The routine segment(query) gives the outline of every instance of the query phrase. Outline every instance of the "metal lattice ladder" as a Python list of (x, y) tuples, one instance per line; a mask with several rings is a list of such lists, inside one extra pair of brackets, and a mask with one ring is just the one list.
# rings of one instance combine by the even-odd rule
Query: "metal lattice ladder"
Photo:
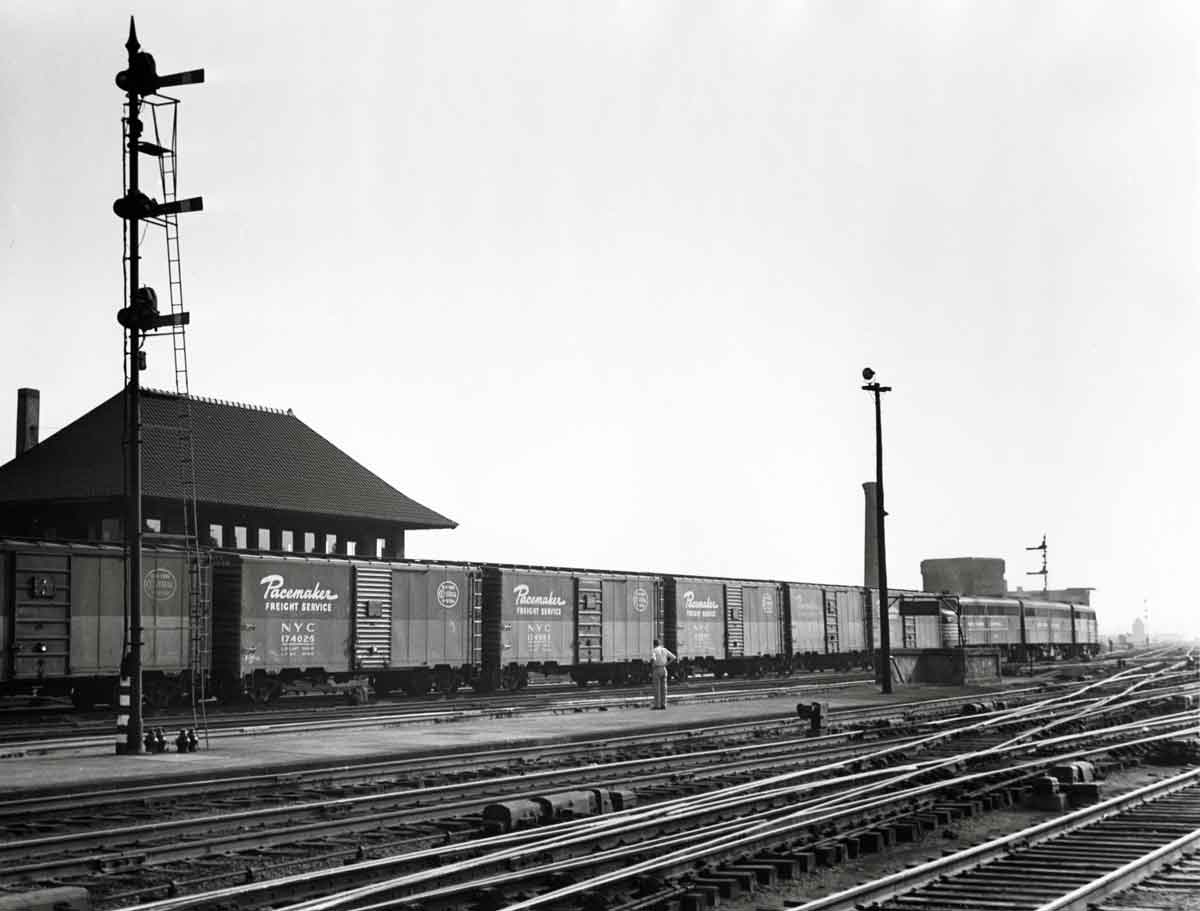
[[(206, 711), (207, 685), (211, 654), (211, 597), (209, 578), (209, 555), (200, 545), (192, 417), (186, 339), (186, 324), (181, 321), (168, 330), (172, 339), (176, 400), (178, 459), (183, 510), (183, 534), (189, 577), (189, 644), (190, 692), (194, 723), (203, 733), (207, 747), (208, 737)], [(177, 138), (178, 100), (159, 95), (161, 101), (148, 102), (152, 115), (155, 152), (159, 165), (163, 204), (177, 200)], [(178, 316), (184, 313), (178, 214), (171, 213), (160, 216), (166, 242), (170, 315)]]

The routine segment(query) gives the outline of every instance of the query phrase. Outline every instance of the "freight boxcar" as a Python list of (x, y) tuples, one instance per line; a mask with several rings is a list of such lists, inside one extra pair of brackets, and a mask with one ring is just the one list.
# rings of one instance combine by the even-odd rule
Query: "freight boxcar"
[(789, 668), (787, 642), (791, 635), (786, 614), (787, 603), (783, 585), (775, 582), (697, 577), (663, 577), (664, 644), (680, 659), (672, 671), (682, 679), (700, 670), (719, 675), (757, 676), (767, 673), (786, 673)]
[(219, 552), (214, 555), (212, 575), (212, 672), (215, 689), (224, 699), (233, 699), (248, 691), (257, 701), (271, 701), (289, 684), (299, 681), (323, 683), (349, 682), (355, 674), (352, 634), (355, 607), (351, 563), (327, 558)]
[(866, 665), (869, 661), (868, 636), (875, 628), (870, 612), (871, 593), (861, 588), (803, 583), (782, 583), (781, 588), (785, 601), (786, 624), (791, 670), (847, 669)]
[[(0, 541), (0, 685), (5, 693), (71, 697), (78, 706), (113, 702), (127, 640), (125, 616), (126, 586), (124, 551), (121, 547), (38, 541)], [(162, 708), (188, 694), (190, 686), (189, 562), (181, 551), (145, 549), (142, 561), (142, 641), (143, 692), (146, 703)]]
[(698, 670), (716, 671), (727, 658), (725, 623), (725, 585), (719, 580), (712, 579), (668, 576), (663, 579), (664, 645), (679, 658), (672, 671), (678, 676), (686, 677)]
[(795, 583), (788, 583), (782, 586), (786, 601), (785, 609), (788, 616), (789, 650), (792, 660), (792, 667), (796, 670), (811, 670), (825, 667), (827, 657), (824, 612), (825, 600), (823, 590), (819, 587)]
[(480, 656), (482, 594), (481, 575), (477, 567), (461, 564), (407, 562), (403, 563), (354, 563), (355, 608), (354, 641), (354, 669), (369, 672), (376, 692), (381, 695), (399, 688), (409, 695), (423, 695), (434, 689), (445, 694), (476, 683)]
[(728, 654), (725, 672), (755, 677), (765, 673), (787, 673), (789, 665), (786, 653), (786, 618), (784, 614), (785, 603), (780, 584), (772, 582), (726, 583), (726, 602)]
[(577, 576), (577, 655), (572, 677), (580, 686), (592, 681), (615, 684), (649, 682), (649, 661), (654, 639), (662, 637), (662, 579), (653, 576), (582, 573)]
[(660, 633), (661, 581), (656, 577), (584, 570), (552, 569), (497, 565), (482, 567), (482, 599), (481, 689), (518, 689), (527, 685), (530, 673), (552, 674), (566, 672), (580, 685), (593, 681), (611, 683), (648, 680), (648, 661), (653, 641)]

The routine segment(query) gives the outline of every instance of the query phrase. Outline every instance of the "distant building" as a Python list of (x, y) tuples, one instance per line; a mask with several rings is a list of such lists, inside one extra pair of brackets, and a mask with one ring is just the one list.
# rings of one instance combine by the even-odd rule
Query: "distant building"
[(1148, 643), (1148, 635), (1146, 623), (1141, 618), (1137, 618), (1133, 621), (1131, 634), (1134, 645), (1142, 645)]
[[(186, 403), (174, 394), (143, 389), (141, 398), (143, 449), (143, 514), (150, 540), (180, 535), (184, 529), (184, 474), (189, 457), (194, 468), (199, 534), (202, 542), (250, 550), (404, 556), (406, 531), (455, 528), (456, 523), (402, 494), (295, 417), (291, 412), (192, 397)], [(0, 535), (114, 542), (124, 540), (125, 438), (125, 395), (121, 391), (42, 442), (38, 442), (38, 398), (35, 390), (19, 391), (17, 457), (0, 467)], [(182, 452), (179, 425), (182, 405), (190, 404), (192, 453)]]

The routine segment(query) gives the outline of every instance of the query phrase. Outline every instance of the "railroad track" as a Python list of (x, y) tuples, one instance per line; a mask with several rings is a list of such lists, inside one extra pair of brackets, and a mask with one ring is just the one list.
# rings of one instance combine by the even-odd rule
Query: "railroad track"
[[(586, 692), (577, 689), (573, 692), (479, 699), (381, 703), (357, 707), (328, 705), (297, 710), (268, 709), (247, 713), (213, 715), (208, 718), (207, 739), (296, 731), (332, 731), (381, 726), (456, 721), (534, 714), (601, 711), (644, 706), (651, 698), (645, 688)], [(716, 681), (672, 689), (671, 701), (674, 705), (789, 697), (813, 699), (818, 694), (851, 690), (873, 684), (863, 677), (849, 680), (836, 680), (730, 684)], [(71, 727), (0, 729), (0, 758), (58, 751), (111, 750), (113, 741), (112, 718)], [(168, 735), (195, 726), (191, 715), (158, 717), (146, 716), (147, 729), (161, 727)]]
[[(718, 894), (727, 896), (779, 875), (796, 876), (819, 863), (835, 863), (850, 844), (880, 844), (891, 838), (914, 838), (928, 817), (954, 818), (980, 804), (1010, 800), (1020, 793), (1019, 778), (1047, 765), (1043, 761), (1009, 773), (980, 774), (973, 789), (957, 781), (913, 786), (899, 792), (890, 772), (850, 773), (813, 783), (778, 774), (756, 784), (742, 783), (644, 806), (618, 809), (600, 818), (568, 819), (536, 828), (469, 840), (445, 838), (440, 845), (415, 845), (386, 857), (319, 871), (308, 870), (261, 883), (231, 886), (197, 895), (136, 905), (137, 911), (188, 911), (192, 909), (285, 907), (291, 911), (345, 911), (367, 909), (551, 908), (665, 909)], [(911, 781), (921, 770), (901, 768), (899, 775)], [(296, 903), (295, 899), (332, 890), (334, 894)], [(835, 834), (830, 828), (843, 819), (847, 829)], [(886, 797), (866, 798), (871, 793), (890, 792)]]
[(845, 892), (793, 907), (790, 911), (853, 911), (869, 907), (885, 911), (947, 911), (968, 908), (1001, 908), (1011, 911), (1063, 911), (1093, 907), (1096, 902), (1127, 889), (1169, 865), (1200, 850), (1200, 769), (1194, 769), (1113, 799)]
[[(792, 814), (797, 801), (818, 807), (817, 821), (795, 822), (787, 831), (866, 813), (878, 829), (880, 815), (909, 813), (949, 786), (961, 798), (1010, 775), (1012, 757), (1049, 749), (1056, 753), (1020, 769), (1027, 776), (1088, 734), (1065, 733), (1030, 744), (1012, 726), (1045, 734), (1051, 727), (1079, 727), (1082, 718), (1107, 719), (1109, 738), (1129, 738), (1130, 722), (1112, 723), (1112, 715), (1161, 711), (1166, 696), (1096, 695), (1102, 686), (1092, 683), (1079, 698), (1052, 697), (1033, 708), (1024, 706), (973, 718), (958, 731), (938, 721), (926, 733), (895, 736), (887, 743), (756, 742), (729, 749), (694, 750), (693, 754), (621, 759), (602, 772), (596, 765), (509, 775), (506, 782), (441, 784), (377, 798), (373, 795), (308, 802), (301, 813), (285, 799), (279, 807), (254, 810), (240, 816), (222, 812), (225, 829), (203, 832), (204, 819), (170, 825), (167, 812), (158, 822), (97, 833), (110, 849), (100, 853), (86, 840), (60, 836), (24, 837), (16, 852), (0, 859), (8, 870), (24, 867), (26, 878), (94, 875), (102, 905), (197, 889), (232, 878), (275, 877), (270, 883), (201, 898), (173, 899), (171, 907), (209, 907), (213, 901), (244, 907), (331, 888), (416, 866), (425, 871), (432, 856), (461, 856), (456, 862), (508, 867), (517, 860), (502, 851), (523, 848), (541, 857), (556, 826), (492, 835), (490, 831), (537, 811), (526, 802), (499, 799), (535, 788), (547, 795), (540, 806), (577, 814), (589, 809), (609, 811), (596, 819), (557, 823), (560, 830), (581, 826), (571, 845), (587, 844), (571, 873), (604, 863), (606, 844), (632, 838), (631, 852), (661, 854), (671, 839), (691, 839), (691, 852), (700, 858), (715, 854), (705, 842), (722, 824), (745, 828), (748, 808), (766, 816), (752, 825), (768, 826), (767, 841), (777, 837), (770, 814)], [(833, 810), (850, 786), (892, 793), (870, 807), (898, 806), (893, 810), (865, 809), (853, 802)], [(1159, 729), (1154, 738), (1170, 738), (1183, 722), (1169, 716), (1152, 721), (1134, 719), (1133, 730)], [(463, 891), (450, 884), (436, 886), (424, 902), (444, 894), (447, 908), (460, 907)], [(974, 778), (947, 786), (946, 769), (971, 764)], [(666, 812), (683, 830), (647, 836)], [(316, 856), (340, 865), (337, 874), (310, 870)], [(494, 888), (486, 876), (468, 881), (470, 889)], [(286, 872), (301, 864), (309, 871), (302, 883)], [(933, 749), (958, 737), (967, 750)], [(53, 851), (66, 851), (57, 869), (47, 858)], [(521, 872), (544, 885), (549, 872)], [(933, 778), (918, 791), (905, 782)], [(367, 828), (378, 834), (377, 845), (362, 833)], [(375, 860), (359, 859), (377, 851), (389, 855)], [(696, 857), (672, 874), (685, 874)], [(399, 888), (412, 899), (412, 883)], [(267, 827), (269, 816), (286, 824)], [(1147, 690), (1149, 680), (1128, 686)], [(918, 763), (908, 754), (926, 751)], [(39, 815), (25, 806), (24, 819)], [(628, 856), (618, 869), (628, 871)], [(31, 852), (43, 859), (30, 863)]]
[[(650, 698), (641, 688), (622, 693), (605, 693), (512, 700), (486, 699), (463, 703), (386, 704), (294, 714), (266, 711), (213, 719), (203, 737), (202, 748), (212, 739), (293, 732), (314, 733), (436, 722), (440, 723), (528, 715), (611, 710), (642, 707)], [(809, 700), (823, 693), (846, 692), (871, 683), (867, 680), (857, 679), (814, 683), (762, 683), (726, 685), (724, 681), (694, 684), (684, 692), (673, 690), (671, 700), (675, 704), (703, 703), (788, 697)], [(0, 759), (57, 753), (108, 752), (112, 747), (113, 734), (109, 732), (20, 740), (0, 739)], [(998, 695), (1007, 700), (1028, 699), (1040, 693), (1070, 690), (1075, 684), (1059, 682), (1009, 689)], [(906, 703), (892, 703), (868, 710), (884, 717), (914, 709), (927, 713), (937, 700), (924, 699)], [(1100, 686), (1110, 681), (1157, 679), (1154, 671), (1134, 669), (1095, 681)], [(148, 721), (147, 728), (163, 726), (169, 743), (177, 727)], [(957, 707), (963, 700), (957, 696), (939, 700), (949, 708)], [(179, 724), (178, 729), (191, 726), (186, 721)]]
[[(495, 703), (519, 705), (540, 700), (582, 697), (603, 697), (649, 696), (649, 685), (595, 686), (582, 687), (570, 682), (548, 680), (534, 683), (521, 691), (483, 696), (467, 691), (418, 697), (389, 694), (374, 697), (368, 705), (349, 705), (344, 695), (311, 694), (288, 696), (266, 705), (223, 704), (211, 699), (207, 705), (211, 723), (248, 724), (269, 717), (285, 721), (300, 721), (322, 714), (368, 714), (375, 709), (433, 710), (446, 707), (479, 708)], [(80, 710), (65, 701), (57, 700), (50, 703), (0, 709), (0, 740), (55, 727), (75, 732), (104, 731), (111, 725), (112, 708)], [(874, 676), (865, 672), (824, 672), (765, 678), (717, 678), (699, 675), (672, 684), (672, 693), (684, 694), (691, 690), (706, 691), (716, 686), (726, 691), (749, 690), (797, 685), (852, 683), (869, 683)], [(145, 706), (144, 713), (148, 722), (165, 726), (191, 723), (191, 709), (163, 710)]]

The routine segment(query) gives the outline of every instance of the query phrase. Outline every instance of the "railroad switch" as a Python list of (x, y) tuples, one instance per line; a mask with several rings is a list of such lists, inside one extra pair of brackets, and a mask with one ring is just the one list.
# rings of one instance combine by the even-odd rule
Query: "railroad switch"
[(1094, 763), (1080, 760), (1054, 766), (1049, 771), (1049, 775), (1054, 777), (1062, 785), (1079, 783), (1092, 782), (1097, 778)]
[(1030, 804), (1037, 809), (1053, 811), (1061, 811), (1067, 808), (1067, 795), (1060, 792), (1060, 785), (1058, 779), (1048, 775), (1033, 778), (1033, 793)]
[(161, 727), (155, 729), (147, 730), (143, 740), (144, 746), (147, 753), (162, 753), (166, 751), (167, 743), (163, 729)]
[(180, 753), (188, 753), (195, 752), (198, 747), (198, 738), (194, 729), (180, 729), (175, 740), (176, 749)]
[(810, 733), (819, 733), (824, 729), (828, 715), (829, 707), (827, 703), (817, 702), (810, 703), (798, 703), (796, 709), (798, 717), (808, 719), (810, 723)]

